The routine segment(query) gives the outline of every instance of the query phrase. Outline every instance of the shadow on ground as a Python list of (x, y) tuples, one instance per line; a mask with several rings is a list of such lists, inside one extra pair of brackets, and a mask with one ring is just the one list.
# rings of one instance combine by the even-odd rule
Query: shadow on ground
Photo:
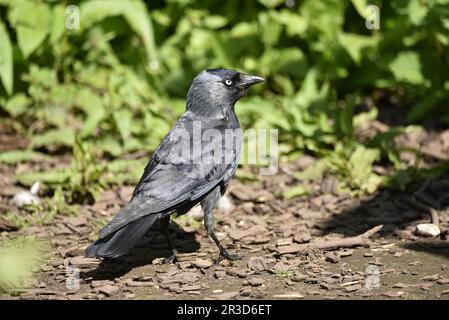
[[(449, 242), (447, 241), (449, 229), (449, 172), (436, 179), (432, 180), (418, 181), (414, 183), (404, 192), (389, 190), (383, 190), (367, 201), (361, 201), (355, 206), (343, 212), (334, 215), (325, 221), (324, 226), (325, 232), (331, 232), (343, 234), (347, 237), (359, 235), (379, 224), (384, 226), (379, 235), (386, 237), (397, 237), (402, 240), (411, 241), (405, 247), (412, 250), (428, 252), (449, 257)], [(430, 208), (435, 209), (438, 214), (441, 233), (439, 238), (422, 240), (414, 235), (414, 229), (418, 223), (431, 223), (431, 217)]]
[[(139, 242), (135, 247), (130, 250), (128, 254), (115, 259), (104, 259), (97, 269), (86, 272), (80, 275), (83, 279), (92, 278), (92, 280), (110, 280), (124, 275), (134, 268), (146, 265), (151, 264), (154, 259), (168, 257), (171, 253), (162, 234), (158, 228), (152, 228)], [(185, 253), (196, 252), (201, 245), (196, 241), (194, 232), (186, 232), (176, 222), (171, 221), (170, 228), (170, 234), (175, 247), (179, 253)]]
[(429, 241), (418, 241), (414, 242), (406, 243), (402, 245), (401, 246), (407, 249), (419, 252), (424, 252), (445, 257), (445, 258), (449, 259), (449, 243), (446, 241), (441, 241), (431, 240)]

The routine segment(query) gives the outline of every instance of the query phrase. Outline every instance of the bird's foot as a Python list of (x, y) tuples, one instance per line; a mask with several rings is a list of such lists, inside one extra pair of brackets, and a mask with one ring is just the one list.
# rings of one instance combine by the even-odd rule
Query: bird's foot
[(242, 257), (236, 254), (231, 254), (224, 250), (225, 251), (221, 251), (219, 257), (213, 262), (216, 264), (218, 264), (224, 260), (228, 260), (232, 261), (241, 260), (242, 258)]
[(172, 254), (168, 258), (164, 258), (162, 261), (163, 264), (171, 264), (175, 262), (176, 262), (177, 258), (176, 257), (177, 252), (175, 249)]

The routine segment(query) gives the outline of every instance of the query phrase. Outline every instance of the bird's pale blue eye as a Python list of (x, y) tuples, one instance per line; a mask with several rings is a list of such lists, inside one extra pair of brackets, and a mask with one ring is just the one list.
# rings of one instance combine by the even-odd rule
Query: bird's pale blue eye
[(226, 85), (229, 86), (232, 84), (232, 80), (227, 79), (225, 82)]

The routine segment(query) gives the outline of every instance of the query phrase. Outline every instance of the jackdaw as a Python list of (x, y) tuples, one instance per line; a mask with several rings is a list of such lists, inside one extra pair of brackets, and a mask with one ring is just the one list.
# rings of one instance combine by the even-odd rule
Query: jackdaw
[(169, 233), (170, 215), (183, 215), (200, 203), (204, 213), (204, 224), (208, 234), (219, 248), (219, 262), (223, 259), (236, 260), (239, 256), (230, 254), (219, 242), (213, 228), (213, 210), (218, 200), (224, 193), (237, 168), (240, 156), (242, 137), (239, 122), (234, 110), (235, 103), (246, 94), (249, 87), (264, 80), (263, 78), (226, 69), (207, 69), (198, 74), (194, 79), (188, 92), (185, 112), (165, 137), (154, 153), (133, 193), (131, 200), (124, 206), (114, 219), (99, 232), (99, 239), (86, 249), (86, 256), (93, 257), (115, 258), (124, 254), (158, 221), (172, 254), (164, 261), (169, 263), (175, 260), (177, 252), (172, 243)]

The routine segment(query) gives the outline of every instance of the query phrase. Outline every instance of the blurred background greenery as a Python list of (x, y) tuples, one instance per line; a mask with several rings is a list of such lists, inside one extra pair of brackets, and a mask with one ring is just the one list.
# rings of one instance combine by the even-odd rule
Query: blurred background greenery
[[(0, 101), (1, 125), (30, 140), (26, 150), (8, 150), (0, 155), (0, 162), (9, 164), (71, 154), (72, 168), (56, 168), (16, 174), (14, 180), (26, 186), (39, 179), (61, 201), (61, 197), (72, 202), (94, 201), (99, 189), (112, 184), (136, 182), (147, 159), (185, 107), (185, 95), (192, 79), (201, 69), (223, 67), (265, 76), (266, 84), (252, 89), (249, 97), (239, 102), (237, 109), (243, 128), (279, 128), (281, 154), (284, 160), (293, 160), (305, 153), (323, 159), (304, 173), (297, 173), (297, 179), (307, 179), (328, 171), (338, 176), (341, 188), (356, 196), (374, 192), (383, 185), (403, 188), (418, 175), (400, 159), (398, 147), (393, 142), (394, 137), (429, 119), (437, 119), (442, 125), (449, 123), (449, 0), (399, 0), (391, 1), (345, 0), (303, 1), (287, 0), (209, 1), (174, 0), (162, 1), (127, 0), (115, 1), (0, 0)], [(379, 109), (402, 107), (400, 123), (393, 123), (374, 136), (363, 135), (363, 125), (379, 117)], [(380, 29), (367, 30), (365, 23), (369, 3), (380, 8)], [(80, 17), (79, 29), (67, 30), (68, 5), (78, 5)], [(391, 169), (387, 175), (381, 175), (372, 168), (379, 160)], [(302, 194), (300, 189), (291, 195)]]
[[(36, 224), (43, 225), (58, 214), (76, 214), (78, 204), (93, 203), (102, 189), (137, 182), (151, 153), (184, 109), (186, 92), (194, 76), (204, 68), (231, 68), (265, 77), (265, 84), (251, 89), (250, 96), (242, 100), (236, 108), (244, 128), (279, 128), (281, 159), (293, 163), (303, 154), (318, 159), (303, 171), (290, 172), (298, 183), (280, 195), (287, 199), (308, 194), (302, 182), (330, 173), (337, 179), (340, 190), (353, 196), (372, 194), (382, 187), (405, 189), (409, 183), (419, 178), (441, 174), (449, 168), (447, 160), (423, 168), (418, 161), (404, 161), (400, 153), (405, 150), (420, 159), (422, 150), (398, 145), (395, 139), (402, 134), (412, 132), (422, 126), (429, 132), (447, 127), (449, 120), (449, 0), (304, 0), (195, 1), (191, 0), (96, 0), (74, 1), (42, 0), (0, 0), (0, 135), (17, 136), (22, 143), (0, 145), (1, 173), (11, 173), (11, 181), (28, 187), (38, 180), (42, 182), (44, 199), (40, 204), (26, 207), (29, 216), (9, 210), (1, 216), (18, 228)], [(0, 292), (19, 287), (32, 269), (37, 268), (46, 249), (33, 239), (17, 238), (0, 242)], [(380, 29), (367, 29), (368, 5), (376, 5), (380, 11)], [(79, 29), (66, 29), (66, 22), (74, 14), (69, 5), (79, 7)], [(246, 170), (238, 172), (238, 178), (253, 181), (258, 177)]]

